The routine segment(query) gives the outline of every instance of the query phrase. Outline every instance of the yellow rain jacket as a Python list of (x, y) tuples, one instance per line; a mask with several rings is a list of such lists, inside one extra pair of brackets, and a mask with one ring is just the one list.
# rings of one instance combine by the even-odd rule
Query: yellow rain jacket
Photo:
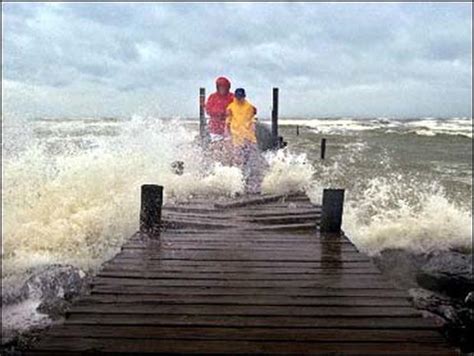
[(227, 106), (227, 114), (226, 125), (230, 125), (230, 131), (232, 139), (234, 145), (240, 145), (244, 144), (246, 140), (252, 143), (256, 143), (257, 142), (254, 130), (254, 124), (256, 121), (255, 117), (256, 113), (256, 108), (251, 103), (246, 100), (240, 102), (234, 98), (233, 102)]

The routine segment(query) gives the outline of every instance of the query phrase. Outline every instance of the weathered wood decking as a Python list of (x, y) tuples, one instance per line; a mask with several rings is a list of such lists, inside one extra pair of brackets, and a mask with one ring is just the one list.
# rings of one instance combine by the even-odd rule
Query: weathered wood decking
[(46, 354), (83, 352), (180, 353), (227, 353), (370, 354), (446, 355), (454, 353), (431, 323), (425, 319), (410, 305), (405, 291), (397, 289), (386, 280), (366, 256), (358, 252), (345, 236), (320, 236), (316, 228), (320, 215), (320, 207), (311, 205), (305, 197), (293, 196), (283, 201), (275, 197), (257, 198), (254, 205), (247, 201), (214, 204), (204, 201), (166, 207), (163, 216), (168, 228), (157, 241), (137, 233), (94, 279), (91, 293), (74, 305), (63, 325), (53, 327), (33, 351)]

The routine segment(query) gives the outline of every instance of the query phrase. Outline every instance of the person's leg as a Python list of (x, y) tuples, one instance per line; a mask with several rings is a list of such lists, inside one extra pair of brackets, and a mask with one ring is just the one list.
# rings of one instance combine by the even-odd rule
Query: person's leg
[(243, 148), (245, 148), (241, 145), (232, 145), (232, 166), (236, 166), (237, 167), (242, 168), (244, 161), (244, 153)]
[(209, 145), (209, 150), (212, 157), (214, 161), (221, 162), (219, 163), (226, 164), (228, 160), (226, 149), (226, 147), (227, 143), (225, 142), (224, 137), (223, 135), (213, 134), (211, 134), (211, 141)]
[(259, 152), (257, 144), (252, 143), (248, 143), (246, 150), (246, 160), (245, 167), (246, 175), (246, 191), (251, 194), (260, 194), (261, 188), (261, 183), (263, 179), (263, 175), (265, 170), (265, 164), (262, 162), (265, 161)]

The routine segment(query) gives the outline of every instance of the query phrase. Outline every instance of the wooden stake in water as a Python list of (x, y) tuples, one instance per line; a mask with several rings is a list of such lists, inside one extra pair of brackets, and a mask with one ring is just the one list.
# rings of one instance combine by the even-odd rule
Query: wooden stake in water
[(297, 125), (296, 128), (296, 135), (299, 136), (299, 125)]
[(278, 120), (279, 98), (279, 89), (277, 88), (273, 88), (273, 95), (272, 116), (272, 127), (271, 125), (272, 132), (272, 139), (273, 147), (275, 148), (279, 148), (278, 125)]
[(161, 222), (161, 216), (163, 200), (163, 187), (158, 185), (146, 184), (141, 186), (141, 199), (140, 222), (140, 232), (149, 234), (152, 236), (158, 236), (160, 228)]
[(201, 142), (205, 142), (205, 140), (207, 133), (207, 127), (205, 115), (205, 99), (206, 95), (205, 92), (205, 88), (200, 88), (199, 103), (199, 129)]
[(325, 159), (326, 147), (326, 138), (322, 138), (321, 141), (321, 159), (323, 160)]
[(324, 189), (323, 196), (322, 211), (320, 231), (322, 232), (337, 233), (341, 231), (344, 197), (344, 189)]

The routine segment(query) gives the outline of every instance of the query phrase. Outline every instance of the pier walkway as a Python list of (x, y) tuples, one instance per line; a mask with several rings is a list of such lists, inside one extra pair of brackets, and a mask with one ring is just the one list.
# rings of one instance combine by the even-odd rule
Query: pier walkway
[(294, 195), (286, 198), (268, 197), (213, 203), (205, 200), (165, 206), (162, 218), (167, 228), (158, 239), (137, 233), (123, 246), (122, 251), (104, 265), (92, 282), (91, 293), (75, 303), (63, 324), (52, 327), (31, 353), (48, 355), (91, 352), (166, 353), (234, 353), (347, 354), (448, 355), (457, 354), (446, 343), (434, 325), (410, 305), (406, 291), (398, 289), (388, 282), (367, 256), (360, 253), (344, 235), (321, 235), (317, 228), (322, 208), (311, 204), (305, 196)]

